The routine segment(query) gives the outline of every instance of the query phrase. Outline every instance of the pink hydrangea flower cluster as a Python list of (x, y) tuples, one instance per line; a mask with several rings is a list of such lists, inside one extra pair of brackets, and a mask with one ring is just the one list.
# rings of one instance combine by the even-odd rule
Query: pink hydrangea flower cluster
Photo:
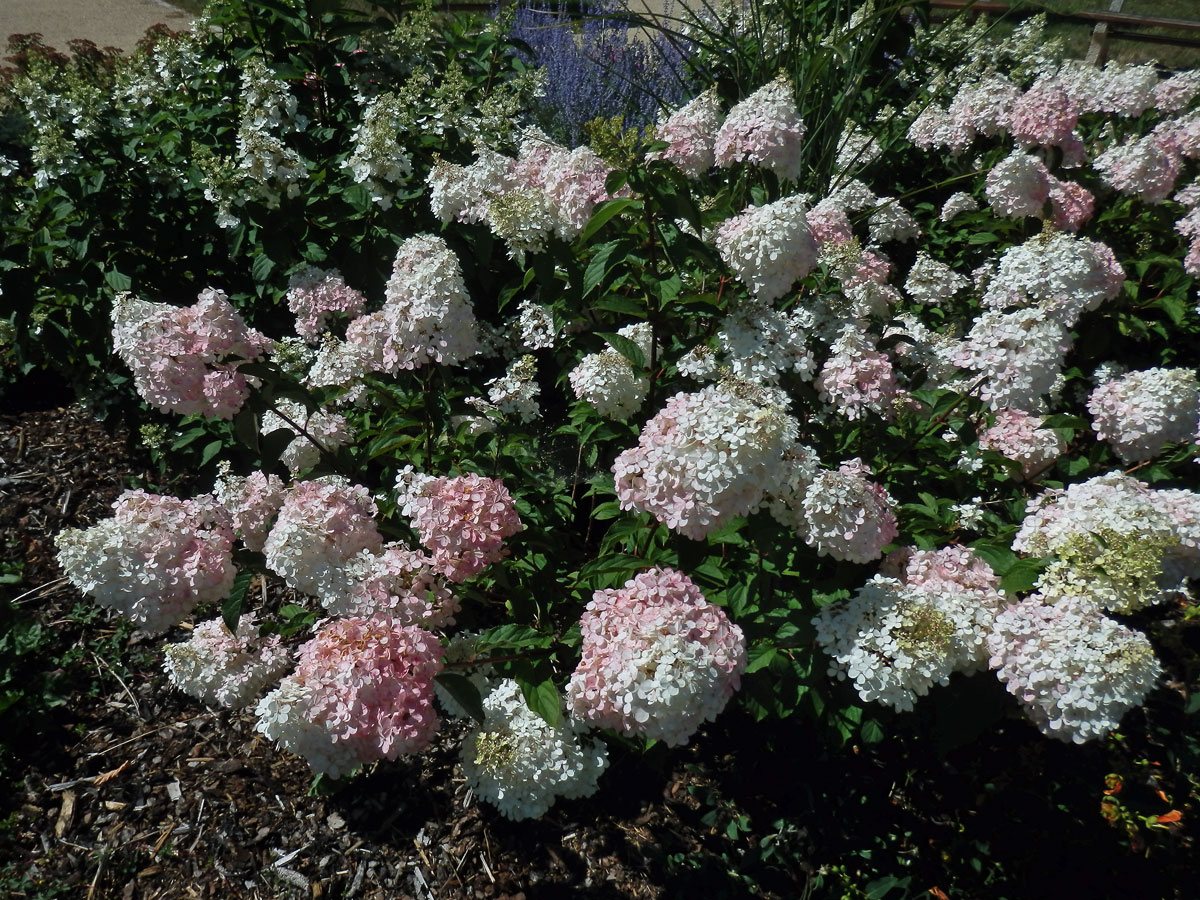
[(363, 314), (366, 302), (365, 296), (360, 292), (347, 286), (339, 270), (326, 271), (315, 267), (306, 266), (291, 276), (286, 297), (289, 309), (296, 318), (296, 331), (299, 336), (314, 343), (326, 328), (326, 324), (331, 314), (340, 313), (355, 318)]
[(248, 549), (257, 552), (262, 550), (273, 520), (284, 500), (285, 488), (278, 476), (255, 471), (246, 476), (232, 476), (225, 465), (218, 478), (212, 494), (228, 513), (235, 533)]
[(802, 140), (806, 131), (793, 97), (793, 88), (787, 76), (781, 73), (776, 79), (755, 91), (732, 108), (716, 135), (714, 149), (717, 166), (728, 167), (741, 161), (771, 169), (783, 180), (793, 181), (799, 178), (803, 168)]
[(379, 311), (358, 317), (347, 328), (346, 342), (357, 349), (367, 371), (394, 373), (431, 364), (452, 365), (463, 361), (478, 351), (478, 328), (457, 257), (440, 236), (419, 235), (406, 240), (398, 249), (386, 290), (385, 304)]
[(1186, 108), (1200, 92), (1200, 69), (1180, 71), (1155, 85), (1154, 90), (1154, 108), (1163, 113), (1178, 112)]
[(833, 405), (839, 414), (854, 422), (869, 411), (889, 421), (894, 415), (897, 401), (901, 394), (890, 359), (875, 348), (875, 336), (863, 333), (859, 325), (846, 325), (830, 348), (831, 352), (814, 383), (822, 401)]
[(382, 540), (373, 518), (377, 510), (368, 488), (350, 485), (342, 479), (327, 478), (322, 480), (296, 482), (288, 488), (277, 518), (266, 539), (263, 549), (268, 569), (281, 576), (288, 585), (304, 593), (320, 598), (340, 597), (347, 585), (346, 564), (364, 548), (374, 553), (380, 551)]
[(277, 679), (292, 666), (291, 656), (278, 635), (260, 636), (257, 623), (252, 613), (240, 617), (235, 634), (231, 633), (221, 618), (197, 624), (187, 642), (169, 644), (164, 650), (164, 668), (171, 683), (185, 693), (207, 704), (236, 708), (247, 706), (257, 698), (268, 684)]
[(1180, 368), (1154, 368), (1130, 373), (1100, 385), (1092, 392), (1087, 405), (1097, 437), (1109, 443), (1120, 458), (1127, 463), (1141, 462), (1154, 458), (1169, 444), (1191, 440), (1200, 430), (1200, 383), (1195, 370)]
[(1093, 161), (1093, 167), (1111, 187), (1122, 193), (1135, 195), (1150, 203), (1160, 203), (1167, 199), (1174, 188), (1182, 167), (1182, 161), (1178, 151), (1158, 135), (1151, 134), (1111, 146), (1099, 154)]
[(119, 295), (112, 310), (114, 351), (132, 371), (137, 392), (155, 408), (180, 414), (230, 419), (241, 409), (254, 382), (237, 370), (243, 360), (257, 360), (272, 343), (268, 337), (248, 327), (222, 291), (209, 288), (201, 292), (196, 303), (189, 307), (143, 301), (126, 294)]
[(384, 545), (379, 554), (364, 549), (346, 563), (346, 591), (339, 596), (322, 597), (322, 604), (332, 615), (368, 617), (386, 613), (398, 624), (437, 628), (454, 624), (454, 617), (461, 609), (459, 599), (427, 555), (398, 543)]
[(431, 551), (433, 567), (455, 583), (461, 583), (508, 554), (504, 541), (524, 528), (517, 513), (511, 494), (501, 481), (470, 473), (452, 478), (442, 477), (427, 480), (407, 500), (404, 514), (409, 515), (423, 545)]
[(1069, 143), (1080, 114), (1079, 106), (1071, 99), (1063, 85), (1053, 78), (1043, 78), (1038, 81), (1013, 102), (1008, 128), (1016, 142), (1026, 145), (1061, 146)]
[(710, 385), (695, 393), (679, 393), (642, 429), (638, 445), (621, 453), (612, 465), (621, 509), (646, 511), (671, 529), (699, 541), (735, 517), (749, 514), (763, 502), (766, 492), (784, 477), (783, 453), (795, 440), (798, 426), (795, 420), (776, 407), (763, 407), (723, 385)]
[(722, 121), (722, 115), (719, 98), (714, 87), (710, 87), (681, 108), (675, 111), (656, 129), (654, 138), (670, 145), (656, 157), (670, 161), (691, 178), (697, 178), (712, 168), (715, 162), (715, 138)]
[(1086, 600), (1071, 597), (1047, 606), (1036, 594), (998, 614), (988, 645), (991, 656), (989, 664), (1041, 733), (1076, 744), (1103, 737), (1117, 727), (1126, 711), (1142, 703), (1161, 671), (1147, 637), (1108, 618)]
[(989, 564), (970, 547), (950, 545), (936, 550), (921, 550), (915, 547), (905, 547), (889, 553), (881, 565), (881, 574), (899, 579), (902, 584), (949, 592), (961, 590), (1001, 593), (1000, 580)]
[(981, 449), (994, 451), (1020, 464), (1023, 478), (1027, 480), (1037, 474), (1045, 471), (1066, 449), (1066, 441), (1053, 429), (1043, 428), (1044, 419), (1019, 409), (1004, 408), (996, 411), (994, 424), (980, 432), (978, 442)]
[(729, 621), (722, 609), (707, 602), (695, 583), (676, 570), (655, 568), (634, 577), (620, 589), (597, 590), (581, 619), (581, 659), (567, 686), (567, 704), (573, 715), (594, 725), (665, 742), (669, 746), (685, 745), (703, 721), (713, 721), (739, 686), (747, 662), (745, 641), (740, 629)]
[(806, 216), (806, 202), (802, 196), (796, 195), (762, 206), (754, 207), (722, 223), (716, 231), (714, 242), (723, 260), (760, 301), (771, 302), (785, 295), (795, 283), (812, 271), (817, 262), (817, 245), (810, 230)]
[(314, 771), (337, 778), (368, 762), (414, 753), (427, 747), (440, 724), (434, 705), (434, 679), (442, 668), (442, 646), (435, 636), (415, 626), (401, 626), (384, 614), (368, 618), (346, 618), (326, 622), (314, 638), (300, 647), (298, 669), (257, 705), (257, 729), (286, 749), (306, 758)]
[(235, 574), (231, 553), (233, 534), (226, 511), (209, 494), (186, 500), (134, 490), (124, 492), (113, 505), (114, 516), (86, 529), (66, 529), (56, 537), (58, 563), (72, 584), (104, 607), (113, 609), (151, 633), (163, 632), (184, 619), (198, 603), (221, 601), (232, 590)]

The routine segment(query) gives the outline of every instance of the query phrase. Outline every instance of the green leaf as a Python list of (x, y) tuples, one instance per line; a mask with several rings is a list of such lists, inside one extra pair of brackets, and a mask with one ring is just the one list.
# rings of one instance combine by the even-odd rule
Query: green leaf
[(231, 634), (236, 632), (239, 620), (245, 609), (245, 597), (250, 584), (254, 577), (254, 571), (244, 569), (237, 574), (230, 596), (222, 603), (222, 617), (225, 624)]
[(116, 291), (130, 291), (132, 284), (132, 280), (127, 276), (114, 269), (105, 270), (104, 277), (107, 284)]
[(759, 670), (769, 665), (776, 656), (778, 652), (774, 646), (763, 644), (759, 644), (748, 651), (748, 662), (745, 673), (750, 674)]
[(558, 691), (551, 679), (534, 682), (517, 677), (516, 680), (521, 689), (527, 705), (552, 727), (557, 727), (561, 719), (562, 705)]
[(1016, 561), (1008, 571), (1001, 578), (1001, 588), (1006, 592), (1016, 594), (1031, 591), (1038, 578), (1051, 562), (1050, 558), (1023, 558)]
[(601, 228), (615, 216), (632, 207), (641, 208), (641, 201), (630, 198), (620, 198), (599, 203), (593, 214), (577, 239), (577, 244), (581, 246), (586, 244)]
[(254, 260), (252, 267), (252, 274), (255, 281), (261, 284), (266, 282), (270, 273), (274, 269), (275, 263), (271, 258), (265, 254), (260, 254)]
[[(610, 260), (623, 246), (627, 251), (632, 242), (623, 238), (600, 245), (589, 262), (584, 274), (583, 285), (583, 296), (587, 295), (603, 281), (610, 267)], [(614, 263), (618, 261), (625, 253), (620, 253)]]
[(200, 462), (200, 467), (206, 466), (216, 455), (220, 453), (223, 447), (223, 442), (219, 440), (215, 440), (206, 445), (202, 452)]
[(860, 730), (860, 734), (864, 743), (868, 744), (877, 743), (883, 740), (885, 734), (883, 729), (879, 722), (872, 718), (861, 723)]
[(597, 332), (597, 335), (605, 340), (630, 363), (636, 369), (642, 369), (646, 367), (646, 361), (641, 348), (632, 340), (615, 333)]
[(435, 679), (468, 714), (476, 721), (482, 723), (484, 719), (483, 699), (478, 689), (468, 676), (455, 672), (442, 672)]

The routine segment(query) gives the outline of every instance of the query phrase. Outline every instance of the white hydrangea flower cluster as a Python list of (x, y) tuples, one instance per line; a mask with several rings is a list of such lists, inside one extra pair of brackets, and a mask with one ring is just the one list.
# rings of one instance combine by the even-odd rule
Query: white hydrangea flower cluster
[[(238, 151), (236, 162), (239, 174), (252, 183), (252, 195), (270, 208), (277, 208), (282, 197), (293, 198), (300, 194), (300, 184), (309, 177), (306, 165), (295, 149), (286, 146), (283, 141), (291, 133), (304, 131), (308, 125), (306, 117), (297, 113), (298, 102), (285, 81), (278, 79), (259, 56), (249, 56), (243, 64), (242, 81), (242, 110), (237, 138)], [(246, 201), (243, 196), (233, 200), (240, 205)]]
[(1051, 393), (1072, 340), (1065, 327), (1055, 316), (1040, 308), (1030, 308), (1006, 313), (987, 309), (976, 320), (967, 336), (950, 355), (955, 366), (978, 373), (980, 396), (993, 410), (1009, 407), (1040, 411), (1045, 407), (1044, 395)]
[(769, 169), (778, 175), (781, 180), (796, 181), (802, 173), (804, 159), (801, 147), (806, 130), (793, 98), (793, 87), (787, 75), (781, 72), (775, 79), (752, 93), (731, 109), (715, 138), (714, 149), (716, 164), (721, 167), (728, 167), (743, 161)]
[(749, 302), (738, 306), (723, 320), (717, 336), (731, 371), (738, 377), (754, 383), (777, 384), (782, 372), (794, 372), (806, 381), (812, 380), (815, 369), (815, 360), (807, 345), (807, 335), (800, 324), (805, 315), (804, 311), (781, 312), (764, 303)]
[(184, 619), (198, 603), (222, 601), (231, 592), (236, 574), (231, 553), (233, 534), (226, 512), (210, 494), (186, 500), (129, 489), (113, 503), (114, 516), (86, 529), (66, 529), (55, 537), (58, 564), (72, 584), (103, 607), (111, 608), (151, 633), (161, 633)]
[(247, 476), (235, 476), (231, 474), (229, 464), (222, 462), (213, 492), (215, 500), (223, 506), (229, 515), (236, 535), (252, 551), (261, 552), (273, 520), (284, 500), (285, 486), (278, 476), (256, 471)]
[(592, 724), (676, 746), (685, 745), (703, 722), (715, 720), (739, 685), (747, 663), (745, 639), (740, 629), (729, 621), (722, 609), (707, 602), (694, 582), (676, 570), (654, 568), (632, 578), (620, 589), (598, 590), (581, 618), (582, 645), (580, 662), (567, 687), (567, 705), (573, 715)]
[(568, 375), (568, 380), (577, 399), (590, 403), (601, 417), (616, 420), (624, 420), (640, 408), (648, 390), (649, 380), (645, 375), (635, 372), (631, 363), (616, 350), (610, 348), (603, 351), (586, 355)]
[(438, 159), (428, 177), (430, 201), (433, 213), (444, 223), (455, 221), (468, 224), (487, 221), (489, 213), (489, 198), (502, 195), (515, 186), (512, 172), (515, 160), (487, 148), (479, 147), (475, 150), (476, 160), (468, 166), (461, 166)]
[(572, 241), (583, 229), (598, 203), (610, 197), (604, 185), (611, 168), (586, 145), (570, 150), (555, 143), (535, 128), (525, 130), (516, 160), (485, 150), (477, 150), (477, 161), (467, 168), (439, 161), (429, 176), (431, 206), (444, 223), (454, 219), (464, 222), (486, 221), (494, 234), (504, 239), (514, 259), (522, 260), (526, 252), (541, 252), (552, 234)]
[(1159, 84), (1159, 76), (1152, 64), (1130, 65), (1111, 59), (1101, 71), (1081, 60), (1068, 60), (1063, 62), (1057, 77), (1084, 113), (1098, 112), (1126, 117), (1138, 117), (1154, 104)]
[(308, 471), (320, 462), (322, 452), (329, 452), (352, 441), (355, 433), (344, 416), (324, 410), (309, 411), (302, 402), (286, 399), (280, 399), (275, 401), (275, 408), (267, 411), (262, 416), (260, 430), (264, 436), (280, 430), (292, 433), (296, 436), (284, 449), (280, 457), (293, 476)]
[(399, 143), (400, 123), (407, 121), (409, 116), (403, 105), (403, 98), (392, 92), (383, 92), (369, 101), (363, 111), (361, 122), (355, 127), (351, 137), (354, 149), (344, 165), (350, 172), (355, 182), (364, 185), (370, 193), (371, 199), (383, 210), (390, 209), (398, 189), (413, 175), (412, 158)]
[(542, 817), (559, 798), (575, 799), (590, 796), (597, 791), (599, 778), (608, 766), (607, 748), (600, 738), (587, 739), (583, 736), (584, 726), (564, 715), (559, 725), (553, 727), (529, 708), (516, 681), (504, 678), (484, 699), (485, 720), (464, 737), (460, 758), (469, 787), (482, 799), (496, 807), (506, 817), (514, 821)]
[(267, 568), (281, 576), (288, 585), (304, 593), (320, 598), (340, 598), (347, 588), (346, 565), (363, 549), (376, 553), (382, 548), (382, 540), (374, 521), (377, 508), (367, 488), (351, 485), (343, 479), (328, 477), (320, 480), (295, 482), (288, 489), (276, 521), (268, 535), (263, 548)]
[(1156, 492), (1132, 477), (1115, 472), (1071, 486), (1064, 491), (1049, 490), (1033, 500), (1012, 545), (1014, 550), (1038, 556), (1052, 555), (1056, 558), (1035, 585), (1049, 601), (1064, 596), (1084, 596), (1103, 609), (1126, 612), (1163, 601), (1179, 588), (1164, 576), (1164, 556), (1181, 542), (1173, 521), (1154, 501)]
[(528, 350), (549, 349), (554, 347), (558, 330), (555, 323), (552, 310), (548, 307), (536, 304), (527, 297), (520, 301), (518, 308), (517, 328), (521, 345)]
[(1046, 231), (1006, 250), (981, 299), (984, 306), (994, 309), (1037, 306), (1048, 311), (1066, 327), (1072, 327), (1084, 311), (1094, 311), (1104, 302), (1118, 296), (1125, 278), (1125, 274), (1114, 253), (1106, 244), (1059, 232)]
[(939, 217), (942, 222), (949, 222), (962, 213), (979, 210), (979, 204), (970, 194), (963, 192), (956, 192), (946, 199), (940, 211)]
[(524, 355), (510, 362), (503, 376), (487, 381), (488, 397), (486, 402), (479, 398), (468, 399), (481, 411), (494, 413), (503, 416), (514, 416), (523, 423), (528, 423), (539, 417), (540, 409), (537, 399), (540, 389), (536, 377), (536, 359), (531, 355)]
[(869, 215), (868, 220), (870, 241), (873, 246), (893, 241), (904, 242), (914, 240), (922, 234), (918, 222), (903, 208), (895, 198), (887, 197), (879, 197), (875, 208)]
[(1168, 584), (1181, 582), (1187, 579), (1200, 578), (1200, 492), (1178, 489), (1159, 489), (1151, 492), (1150, 503), (1169, 520), (1179, 541), (1176, 545), (1168, 548), (1163, 563), (1164, 577)]
[(478, 328), (457, 257), (440, 236), (418, 235), (404, 241), (398, 249), (386, 290), (386, 299), (382, 310), (356, 318), (347, 329), (347, 343), (355, 347), (370, 370), (392, 373), (433, 363), (447, 365), (458, 364), (478, 351)]
[(1195, 370), (1182, 368), (1152, 368), (1147, 370), (1132, 372), (1099, 385), (1089, 397), (1087, 408), (1093, 419), (1092, 426), (1099, 440), (1107, 441), (1126, 464), (1154, 459), (1168, 444), (1192, 440), (1200, 431), (1200, 384)]
[(919, 251), (910, 271), (903, 289), (916, 301), (923, 304), (936, 305), (941, 301), (950, 298), (971, 284), (971, 280), (957, 273), (949, 266), (934, 259), (923, 251)]
[(671, 529), (699, 541), (735, 517), (751, 513), (763, 502), (765, 494), (784, 477), (783, 452), (795, 442), (798, 426), (795, 420), (778, 407), (764, 407), (737, 395), (730, 385), (710, 385), (695, 393), (679, 393), (642, 429), (638, 445), (621, 453), (612, 465), (621, 509), (647, 511)]
[(1080, 597), (1065, 597), (1049, 606), (1036, 594), (998, 614), (989, 643), (991, 666), (1034, 724), (1043, 734), (1076, 744), (1103, 737), (1117, 727), (1126, 711), (1141, 704), (1154, 685), (1161, 670), (1146, 636), (1102, 615), (1093, 605)]
[(336, 778), (367, 762), (414, 753), (426, 748), (441, 724), (434, 708), (433, 684), (442, 667), (442, 645), (434, 635), (415, 626), (402, 626), (384, 614), (368, 618), (331, 619), (321, 626), (315, 637), (299, 648), (297, 670), (258, 703), (256, 729), (286, 749), (307, 759), (313, 771)]
[(256, 730), (289, 752), (306, 760), (314, 773), (333, 778), (340, 778), (352, 772), (361, 765), (356, 749), (350, 744), (337, 742), (326, 728), (308, 718), (305, 713), (309, 700), (309, 689), (292, 675), (283, 679), (278, 687), (264, 696), (256, 706)]
[(761, 302), (770, 303), (786, 294), (795, 282), (805, 277), (817, 264), (817, 246), (808, 225), (806, 214), (806, 199), (801, 195), (794, 195), (769, 204), (752, 208), (722, 223), (717, 230), (714, 241), (722, 259)]
[(958, 585), (948, 591), (942, 583), (906, 584), (897, 579), (876, 575), (849, 599), (822, 608), (813, 619), (819, 645), (833, 658), (829, 675), (849, 679), (864, 702), (877, 701), (900, 711), (912, 710), (916, 699), (925, 695), (934, 684), (947, 684), (953, 672), (972, 672), (984, 668), (987, 662), (987, 639), (1003, 598), (995, 591)]
[(257, 622), (251, 613), (240, 617), (236, 631), (232, 634), (221, 618), (197, 624), (188, 642), (168, 644), (164, 652), (164, 668), (171, 683), (185, 693), (207, 704), (236, 708), (247, 706), (259, 696), (267, 685), (282, 676), (292, 665), (291, 656), (278, 635), (260, 636)]
[(1041, 217), (1054, 179), (1042, 161), (1021, 149), (1017, 150), (991, 168), (986, 179), (985, 194), (995, 215), (1007, 218)]
[(801, 447), (792, 449), (788, 458), (790, 465), (788, 476), (772, 489), (771, 514), (782, 524), (790, 528), (820, 555), (858, 563), (866, 563), (879, 558), (883, 550), (898, 534), (898, 522), (894, 512), (895, 502), (881, 485), (869, 480), (870, 471), (857, 460), (846, 461), (838, 470), (820, 469), (815, 453)]

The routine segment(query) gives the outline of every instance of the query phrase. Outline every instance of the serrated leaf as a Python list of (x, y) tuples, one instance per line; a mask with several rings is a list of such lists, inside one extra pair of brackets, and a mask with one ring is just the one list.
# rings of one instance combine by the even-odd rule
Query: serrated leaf
[(629, 241), (625, 239), (619, 239), (600, 245), (596, 250), (589, 262), (584, 273), (582, 293), (585, 297), (602, 282), (610, 267), (610, 261), (624, 245), (628, 249)]
[(254, 571), (244, 569), (237, 574), (229, 597), (223, 602), (221, 610), (223, 620), (231, 634), (236, 632), (240, 618), (245, 609), (245, 597), (250, 584), (254, 577)]
[(478, 689), (468, 676), (455, 672), (442, 672), (435, 679), (468, 714), (476, 721), (482, 723), (485, 715), (483, 705), (483, 699)]
[(552, 727), (557, 727), (561, 720), (562, 710), (562, 703), (557, 689), (552, 680), (548, 679), (537, 682), (527, 681), (519, 677), (515, 679), (521, 688), (523, 696), (529, 708), (537, 714)]
[(641, 348), (632, 340), (615, 333), (599, 332), (596, 334), (606, 341), (636, 369), (643, 369), (647, 364)]

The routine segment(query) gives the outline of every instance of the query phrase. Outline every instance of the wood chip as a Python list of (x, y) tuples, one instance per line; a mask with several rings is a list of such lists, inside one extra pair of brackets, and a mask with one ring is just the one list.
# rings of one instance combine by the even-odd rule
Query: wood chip
[(76, 807), (76, 793), (72, 790), (68, 789), (63, 791), (62, 805), (55, 826), (55, 833), (58, 838), (63, 838), (73, 825)]

